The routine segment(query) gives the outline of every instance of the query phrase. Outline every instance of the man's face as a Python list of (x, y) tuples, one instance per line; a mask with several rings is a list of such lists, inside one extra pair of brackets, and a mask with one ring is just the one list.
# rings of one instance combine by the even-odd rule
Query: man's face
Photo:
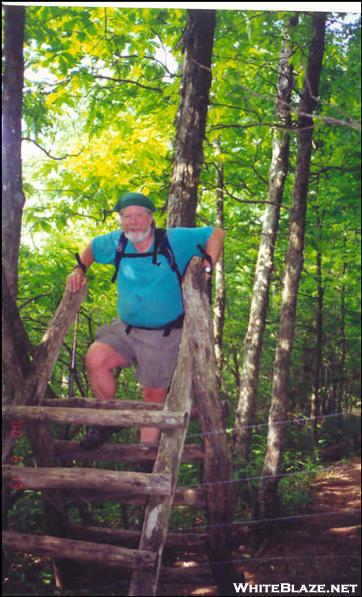
[(151, 225), (153, 221), (153, 214), (146, 209), (140, 206), (129, 206), (122, 210), (120, 217), (123, 230), (127, 238), (134, 243), (139, 243), (144, 241), (151, 235), (152, 229)]

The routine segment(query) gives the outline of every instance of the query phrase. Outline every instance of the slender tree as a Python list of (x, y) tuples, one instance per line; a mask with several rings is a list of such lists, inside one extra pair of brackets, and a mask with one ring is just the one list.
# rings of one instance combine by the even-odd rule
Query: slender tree
[(315, 445), (317, 438), (317, 429), (318, 417), (320, 413), (320, 396), (321, 374), (322, 359), (323, 339), (323, 300), (324, 290), (323, 286), (322, 263), (321, 245), (322, 237), (322, 218), (319, 213), (318, 207), (316, 205), (318, 237), (318, 244), (316, 256), (317, 290), (317, 299), (315, 320), (316, 332), (316, 342), (315, 357), (314, 374), (313, 387), (311, 399), (312, 438)]
[(279, 331), (274, 366), (271, 405), (269, 415), (267, 445), (259, 488), (257, 508), (259, 516), (263, 518), (274, 513), (277, 505), (278, 474), (281, 467), (285, 426), (279, 423), (286, 418), (288, 399), (288, 381), (295, 326), (298, 289), (303, 263), (306, 208), (312, 147), (313, 119), (312, 115), (318, 100), (319, 86), (324, 50), (326, 18), (326, 13), (315, 13), (312, 18), (313, 30), (306, 73), (299, 107), (298, 122), (298, 140), (297, 163), (293, 194), (293, 204), (290, 218), (289, 239), (284, 277)]
[[(215, 356), (216, 360), (216, 373), (218, 388), (221, 389), (222, 377), (223, 347), (223, 332), (225, 316), (226, 296), (224, 265), (224, 252), (223, 250), (215, 269), (215, 296), (214, 319)], [(221, 161), (217, 159), (217, 156), (220, 151), (220, 146), (217, 140), (214, 144), (216, 155), (217, 187), (216, 194), (216, 225), (222, 229), (224, 226), (224, 194), (223, 190), (224, 184), (224, 169)]]
[(346, 377), (346, 359), (347, 349), (346, 326), (346, 292), (345, 279), (347, 268), (346, 259), (347, 232), (345, 228), (343, 242), (343, 253), (342, 276), (342, 282), (340, 296), (340, 319), (338, 333), (338, 346), (339, 350), (338, 359), (338, 369), (340, 375), (337, 388), (337, 397), (336, 412), (342, 412), (344, 394)]
[(5, 6), (4, 51), (5, 65), (3, 83), (3, 150), (2, 167), (3, 171), (2, 226), (2, 262), (10, 291), (15, 301), (17, 296), (18, 278), (18, 262), (22, 215), (24, 200), (22, 185), (21, 152), (21, 117), (23, 97), (24, 65), (23, 50), (24, 36), (25, 8), (20, 6)]
[(194, 226), (197, 201), (197, 189), (203, 156), (202, 147), (204, 137), (208, 104), (209, 91), (211, 83), (211, 65), (213, 41), (215, 25), (215, 11), (205, 10), (188, 10), (188, 23), (184, 37), (184, 55), (181, 99), (176, 120), (175, 152), (173, 173), (169, 192), (168, 207), (168, 227), (181, 226)]
[(291, 93), (293, 86), (293, 76), (291, 60), (293, 53), (293, 28), (297, 25), (298, 18), (293, 15), (285, 29), (280, 59), (280, 68), (276, 104), (276, 109), (279, 122), (279, 126), (274, 129), (272, 149), (272, 158), (269, 173), (268, 205), (265, 210), (264, 219), (255, 274), (248, 326), (244, 342), (244, 355), (242, 371), (240, 379), (240, 389), (234, 429), (234, 445), (239, 449), (243, 459), (248, 460), (251, 436), (251, 424), (254, 415), (263, 339), (268, 302), (270, 282), (273, 269), (274, 250), (277, 236), (285, 179), (287, 175), (290, 139), (289, 130), (291, 126), (290, 103)]
[[(3, 306), (2, 310), (3, 332), (2, 344), (4, 357), (3, 378), (3, 398), (5, 402), (11, 401), (21, 379), (21, 370), (28, 365), (22, 350), (17, 350), (20, 344), (24, 347), (27, 343), (26, 335), (20, 320), (16, 305), (18, 290), (18, 261), (24, 196), (22, 186), (21, 147), (21, 116), (23, 96), (24, 64), (23, 51), (25, 12), (24, 7), (16, 6), (5, 6), (4, 47), (4, 59), (5, 63), (3, 83), (3, 142), (2, 165), (3, 180), (2, 207), (2, 228)], [(8, 318), (10, 312), (12, 317)]]

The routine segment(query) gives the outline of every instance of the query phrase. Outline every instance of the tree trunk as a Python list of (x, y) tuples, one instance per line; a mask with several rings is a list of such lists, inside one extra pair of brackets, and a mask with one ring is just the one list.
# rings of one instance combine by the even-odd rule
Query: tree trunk
[(322, 353), (323, 331), (323, 297), (324, 291), (323, 287), (322, 270), (321, 241), (322, 221), (317, 210), (317, 225), (319, 233), (317, 256), (316, 255), (317, 278), (317, 298), (316, 321), (316, 340), (315, 363), (313, 389), (311, 403), (311, 415), (312, 435), (313, 445), (316, 446), (317, 440), (317, 429), (318, 417), (320, 413), (320, 387), (321, 375)]
[(260, 243), (255, 275), (248, 327), (244, 342), (244, 354), (243, 367), (240, 382), (240, 392), (234, 428), (234, 445), (239, 449), (243, 460), (247, 461), (249, 456), (251, 437), (251, 426), (254, 414), (262, 349), (263, 336), (268, 303), (270, 281), (273, 268), (274, 249), (279, 225), (280, 207), (282, 201), (285, 179), (287, 175), (290, 138), (289, 129), (291, 125), (290, 106), (290, 100), (293, 83), (293, 77), (291, 61), (293, 51), (292, 36), (292, 29), (297, 23), (297, 16), (289, 20), (289, 25), (286, 29), (280, 59), (280, 69), (276, 105), (277, 115), (282, 128), (276, 128), (273, 135), (272, 156), (269, 178), (268, 204), (265, 211), (263, 228)]
[(277, 497), (278, 475), (281, 465), (285, 427), (278, 422), (286, 418), (288, 398), (288, 380), (295, 326), (298, 287), (303, 264), (304, 239), (308, 184), (312, 146), (313, 119), (311, 115), (316, 106), (317, 102), (324, 49), (326, 14), (317, 13), (313, 14), (313, 32), (306, 74), (300, 102), (298, 121), (298, 141), (297, 164), (293, 195), (293, 204), (290, 221), (289, 240), (286, 258), (286, 267), (284, 276), (280, 324), (274, 366), (271, 407), (270, 406), (267, 446), (259, 488), (257, 508), (260, 517), (273, 516), (277, 508)]
[(211, 83), (211, 64), (213, 40), (215, 25), (215, 11), (207, 10), (188, 10), (189, 19), (184, 39), (185, 49), (181, 98), (176, 121), (175, 157), (168, 202), (168, 227), (183, 226), (194, 226), (197, 201), (197, 189), (202, 160), (202, 146), (205, 130), (209, 91)]
[[(14, 303), (16, 302), (18, 290), (18, 262), (21, 228), (21, 223), (24, 198), (22, 187), (21, 154), (21, 115), (23, 96), (24, 66), (23, 51), (25, 8), (20, 6), (4, 6), (4, 61), (3, 94), (2, 106), (3, 114), (2, 193), (2, 250), (3, 284), (5, 279), (7, 287)], [(20, 371), (21, 351), (11, 359), (13, 367), (9, 368), (4, 361), (2, 387), (4, 401), (10, 402), (14, 395), (14, 380), (20, 379), (17, 375)], [(9, 329), (14, 327), (12, 320), (8, 321), (3, 313), (3, 327), (5, 334), (10, 333)], [(3, 338), (3, 350), (7, 348), (5, 338)]]
[(25, 14), (25, 8), (21, 6), (5, 6), (4, 56), (5, 62), (3, 85), (3, 154), (2, 171), (3, 175), (2, 234), (2, 252), (3, 266), (12, 297), (16, 300), (17, 296), (18, 276), (18, 262), (21, 228), (22, 213), (24, 202), (24, 196), (22, 188), (21, 153), (21, 118), (23, 95), (24, 67), (23, 49)]
[(21, 393), (23, 389), (23, 382), (25, 377), (29, 372), (31, 368), (30, 353), (33, 349), (31, 346), (18, 311), (15, 300), (10, 290), (5, 272), (5, 268), (2, 269), (2, 287), (3, 291), (2, 316), (3, 331), (2, 340), (2, 347), (4, 380), (3, 403), (8, 404), (12, 403), (17, 393)]
[[(223, 339), (223, 333), (225, 312), (226, 296), (224, 270), (224, 250), (222, 250), (220, 257), (216, 265), (215, 272), (215, 296), (214, 319), (215, 356), (216, 362), (216, 378), (219, 391), (221, 390), (222, 380)], [(224, 225), (224, 211), (223, 190), (224, 176), (222, 162), (217, 163), (217, 192), (216, 215), (216, 226), (223, 229)], [(217, 153), (220, 151), (218, 142), (215, 143)]]
[(345, 286), (346, 264), (346, 258), (345, 256), (347, 236), (345, 229), (344, 234), (344, 259), (342, 267), (342, 281), (341, 292), (340, 315), (340, 323), (338, 333), (339, 354), (338, 361), (339, 381), (338, 379), (336, 406), (336, 412), (342, 412), (343, 403), (344, 389), (346, 378), (345, 364), (347, 349), (347, 344), (345, 326), (345, 318), (346, 314), (345, 303), (345, 294), (346, 290)]
[(232, 362), (231, 370), (234, 378), (235, 386), (235, 387), (238, 393), (240, 390), (240, 376), (239, 355), (239, 351), (237, 346), (235, 345), (231, 345), (230, 350), (231, 354)]

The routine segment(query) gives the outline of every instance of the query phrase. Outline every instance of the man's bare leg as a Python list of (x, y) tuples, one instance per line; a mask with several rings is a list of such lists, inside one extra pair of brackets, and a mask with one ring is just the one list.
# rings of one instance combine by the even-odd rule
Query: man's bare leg
[[(86, 365), (93, 393), (96, 399), (103, 400), (110, 400), (115, 398), (116, 388), (116, 383), (113, 372), (114, 368), (129, 366), (127, 360), (114, 349), (108, 345), (100, 342), (96, 342), (91, 345), (86, 356)], [(117, 428), (110, 428), (92, 425), (87, 434), (80, 442), (80, 447), (86, 450), (93, 450), (102, 445)]]
[(113, 370), (118, 367), (124, 367), (129, 366), (129, 362), (119, 353), (114, 349), (108, 345), (100, 342), (94, 342), (90, 347), (86, 356), (86, 365), (93, 393), (96, 398), (102, 400), (109, 400), (115, 398), (116, 388), (116, 383)]
[[(144, 401), (149, 402), (153, 402), (163, 404), (168, 391), (168, 389), (164, 388), (144, 387), (143, 391)], [(160, 430), (157, 428), (141, 428), (140, 433), (140, 439), (141, 443), (153, 444), (157, 445), (159, 440), (160, 434)]]
[[(108, 345), (100, 342), (94, 342), (89, 349), (86, 358), (86, 365), (94, 397), (100, 400), (110, 400), (115, 398), (116, 388), (116, 383), (113, 370), (118, 367), (124, 367), (129, 366), (129, 362), (119, 353), (114, 349)], [(144, 387), (143, 394), (145, 402), (154, 402), (163, 404), (168, 391), (167, 388)], [(140, 433), (140, 442), (157, 446), (161, 431), (157, 428), (141, 428)]]

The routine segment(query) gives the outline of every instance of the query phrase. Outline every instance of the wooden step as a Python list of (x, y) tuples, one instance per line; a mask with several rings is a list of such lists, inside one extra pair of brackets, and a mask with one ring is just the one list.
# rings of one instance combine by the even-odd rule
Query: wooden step
[[(161, 584), (170, 585), (174, 584), (179, 586), (190, 585), (196, 585), (199, 589), (200, 585), (205, 587), (206, 591), (210, 591), (211, 587), (216, 585), (212, 575), (209, 562), (205, 562), (204, 565), (192, 565), (188, 568), (187, 565), (180, 567), (161, 567), (159, 582)], [(209, 592), (205, 592), (201, 593), (206, 596)], [(211, 593), (215, 595), (220, 593)]]
[(71, 408), (28, 406), (7, 406), (3, 408), (3, 417), (8, 419), (17, 420), (44, 422), (65, 423), (79, 425), (94, 425), (129, 428), (130, 427), (154, 427), (166, 430), (184, 428), (187, 415), (183, 412), (164, 411), (166, 410), (152, 412), (148, 411), (94, 409), (78, 408)]
[[(80, 449), (79, 441), (54, 440), (55, 451), (53, 455), (57, 458), (68, 458), (80, 460), (86, 460), (116, 462), (136, 463), (150, 461), (154, 461), (157, 455), (157, 446), (149, 446), (142, 444), (105, 444), (96, 450), (91, 452)], [(185, 444), (182, 456), (182, 462), (188, 462), (199, 463), (203, 462), (204, 454), (202, 446), (195, 444)]]
[[(98, 543), (117, 544), (133, 548), (138, 546), (141, 533), (138, 531), (126, 529), (122, 529), (84, 525), (71, 524), (69, 528), (72, 538), (84, 540), (95, 541)], [(186, 549), (196, 551), (206, 549), (208, 536), (205, 532), (174, 532), (170, 531), (166, 541), (166, 547), (171, 548)]]
[(71, 489), (96, 491), (101, 487), (120, 494), (125, 493), (139, 495), (169, 496), (171, 492), (171, 475), (159, 473), (143, 473), (103, 470), (99, 469), (74, 467), (70, 468), (52, 468), (48, 467), (30, 468), (13, 465), (3, 465), (3, 480), (13, 488), (38, 490), (49, 489)]
[(65, 398), (50, 399), (43, 399), (40, 404), (40, 406), (51, 407), (86, 408), (90, 408), (110, 410), (142, 410), (159, 411), (163, 409), (163, 405), (157, 403), (141, 401), (142, 400), (99, 400), (92, 398), (77, 397), (73, 398)]
[[(93, 502), (116, 501), (122, 498), (122, 504), (145, 505), (147, 500), (146, 496), (138, 495), (131, 491), (127, 494), (123, 494), (119, 492), (96, 489), (86, 491), (84, 490), (80, 491), (75, 488), (71, 489), (66, 489), (62, 494), (67, 503), (71, 504), (75, 504), (85, 500)], [(188, 507), (203, 509), (206, 507), (206, 501), (204, 489), (181, 488), (177, 488), (173, 502), (173, 506)]]
[(3, 534), (3, 547), (8, 550), (43, 555), (48, 557), (87, 562), (94, 564), (101, 564), (113, 567), (125, 567), (131, 569), (136, 569), (140, 568), (152, 569), (155, 564), (157, 554), (150, 551), (125, 548), (108, 544), (101, 544), (87, 541), (61, 538), (46, 535), (42, 536), (32, 534), (18, 533), (6, 530)]
[[(39, 406), (57, 407), (84, 408), (109, 409), (114, 410), (143, 410), (158, 411), (163, 409), (163, 404), (161, 404), (139, 400), (128, 400), (124, 399), (114, 400), (98, 400), (93, 398), (83, 397), (79, 397), (69, 398), (62, 397), (54, 399), (42, 399)], [(198, 418), (198, 414), (196, 406), (194, 404), (191, 408), (190, 418), (194, 419)], [(222, 404), (227, 417), (229, 412), (228, 410), (228, 404), (226, 401)]]

